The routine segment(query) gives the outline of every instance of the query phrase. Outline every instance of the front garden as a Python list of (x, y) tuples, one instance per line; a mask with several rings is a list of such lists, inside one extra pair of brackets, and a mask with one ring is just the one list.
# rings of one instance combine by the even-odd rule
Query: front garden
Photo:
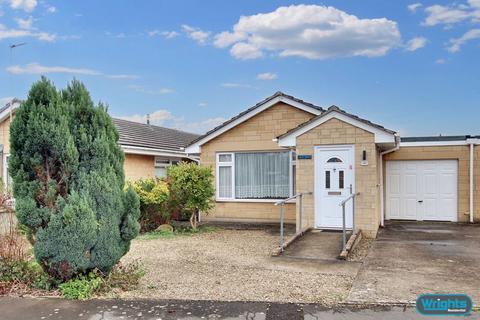
[(70, 299), (87, 299), (94, 296), (119, 295), (123, 292), (136, 289), (145, 271), (140, 260), (119, 261), (130, 249), (132, 240), (140, 234), (143, 239), (155, 239), (197, 234), (215, 231), (210, 228), (198, 227), (198, 213), (207, 212), (213, 205), (212, 170), (192, 163), (183, 163), (169, 168), (166, 179), (148, 179), (125, 183), (123, 167), (124, 156), (118, 144), (118, 135), (104, 105), (94, 105), (85, 86), (74, 80), (65, 90), (58, 90), (44, 78), (32, 86), (27, 99), (18, 110), (10, 128), (11, 151), (8, 170), (13, 182), (13, 196), (7, 192), (0, 191), (0, 295), (60, 295)]

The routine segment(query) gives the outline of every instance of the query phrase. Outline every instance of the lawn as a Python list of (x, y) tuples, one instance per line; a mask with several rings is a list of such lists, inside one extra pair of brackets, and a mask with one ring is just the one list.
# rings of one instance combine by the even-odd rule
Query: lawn
[(136, 298), (182, 299), (241, 301), (315, 302), (334, 303), (345, 300), (352, 285), (354, 276), (338, 271), (334, 265), (326, 267), (314, 262), (285, 261), (284, 259), (270, 257), (271, 250), (276, 247), (279, 239), (277, 234), (263, 230), (235, 230), (206, 229), (193, 234), (150, 234), (141, 236), (132, 242), (131, 251), (123, 258), (124, 262), (140, 259), (146, 272), (138, 289), (123, 293), (121, 297)]

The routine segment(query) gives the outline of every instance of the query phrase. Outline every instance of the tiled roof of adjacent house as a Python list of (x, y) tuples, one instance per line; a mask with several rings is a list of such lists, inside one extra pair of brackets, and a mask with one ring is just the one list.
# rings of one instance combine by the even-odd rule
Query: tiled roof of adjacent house
[(129, 146), (138, 147), (159, 149), (173, 151), (182, 151), (192, 140), (196, 139), (199, 135), (178, 130), (146, 124), (139, 123), (116, 118), (112, 118), (119, 134), (119, 143), (123, 146)]
[(376, 128), (392, 134), (396, 134), (396, 132), (386, 128), (380, 125), (359, 117), (359, 116), (349, 113), (334, 105), (330, 106), (327, 110), (307, 121), (277, 137), (277, 138), (281, 138), (288, 135), (293, 132), (298, 130), (311, 123), (333, 112), (337, 112), (345, 115), (358, 121), (359, 121)]
[[(144, 124), (116, 118), (112, 118), (119, 134), (119, 144), (123, 146), (127, 146), (158, 149), (172, 151), (182, 151), (192, 140), (196, 139), (199, 135), (178, 130), (152, 125)], [(14, 111), (22, 101), (15, 98), (0, 109), (0, 113), (8, 109), (14, 103)]]
[(1, 113), (7, 109), (12, 105), (16, 105), (15, 104), (19, 105), (22, 101), (16, 98), (13, 98), (11, 101), (7, 102), (4, 106), (0, 108), (0, 113)]
[(302, 100), (279, 91), (271, 96), (263, 100), (251, 107), (235, 116), (216, 127), (192, 141), (191, 141), (190, 145), (217, 131), (239, 118), (248, 113), (258, 108), (273, 99), (280, 97), (284, 97), (292, 100), (320, 111), (324, 111), (324, 109), (311, 103)]
[(480, 135), (476, 136), (470, 135), (446, 136), (438, 135), (440, 136), (434, 136), (412, 137), (403, 137), (401, 138), (401, 142), (440, 142), (459, 141), (464, 141), (468, 139), (479, 139)]

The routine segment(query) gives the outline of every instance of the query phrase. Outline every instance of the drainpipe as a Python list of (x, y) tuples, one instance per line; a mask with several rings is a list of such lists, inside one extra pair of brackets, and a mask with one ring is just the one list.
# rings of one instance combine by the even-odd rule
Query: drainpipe
[(470, 188), (470, 211), (470, 223), (474, 223), (474, 190), (475, 192), (474, 185), (475, 187), (474, 180), (474, 162), (475, 156), (474, 158), (475, 145), (476, 145), (480, 144), (480, 140), (478, 139), (467, 139), (467, 143), (469, 144), (470, 148), (470, 168), (469, 172)]
[(391, 149), (384, 151), (380, 153), (380, 189), (381, 217), (381, 226), (384, 227), (385, 214), (384, 193), (384, 186), (383, 165), (383, 156), (386, 154), (394, 152), (400, 149), (400, 137), (396, 135), (395, 138), (395, 147)]

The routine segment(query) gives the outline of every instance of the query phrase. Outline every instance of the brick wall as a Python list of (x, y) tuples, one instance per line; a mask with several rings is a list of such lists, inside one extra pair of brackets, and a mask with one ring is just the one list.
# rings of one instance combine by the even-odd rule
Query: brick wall
[[(371, 133), (356, 127), (337, 119), (331, 119), (298, 137), (297, 138), (297, 154), (309, 154), (314, 155), (314, 147), (321, 145), (350, 144), (355, 145), (355, 159), (356, 191), (361, 193), (356, 202), (356, 225), (369, 237), (375, 237), (379, 226), (379, 189), (378, 185), (379, 177), (379, 172), (377, 167), (378, 157), (378, 153), (374, 141), (374, 135)], [(309, 192), (314, 191), (314, 157), (309, 160), (297, 160), (297, 175), (296, 179), (298, 192)], [(314, 194), (304, 198), (304, 213), (303, 226), (315, 226), (314, 198)], [(360, 165), (363, 149), (367, 152), (369, 164), (365, 166)]]
[(125, 169), (125, 180), (133, 180), (131, 181), (137, 180), (143, 178), (153, 177), (155, 173), (154, 168), (154, 156), (146, 155), (129, 154), (125, 154), (124, 171)]
[[(254, 151), (285, 150), (284, 148), (280, 148), (273, 139), (291, 129), (315, 116), (311, 114), (283, 103), (278, 103), (228, 131), (205, 144), (201, 148), (201, 165), (211, 166), (215, 172), (215, 156), (217, 152)], [(272, 202), (266, 203), (252, 202), (248, 203), (244, 202), (217, 202), (215, 209), (204, 219), (209, 220), (236, 221), (261, 222), (279, 222), (279, 208), (274, 206)], [(289, 222), (295, 222), (295, 204), (286, 204), (286, 220)]]

